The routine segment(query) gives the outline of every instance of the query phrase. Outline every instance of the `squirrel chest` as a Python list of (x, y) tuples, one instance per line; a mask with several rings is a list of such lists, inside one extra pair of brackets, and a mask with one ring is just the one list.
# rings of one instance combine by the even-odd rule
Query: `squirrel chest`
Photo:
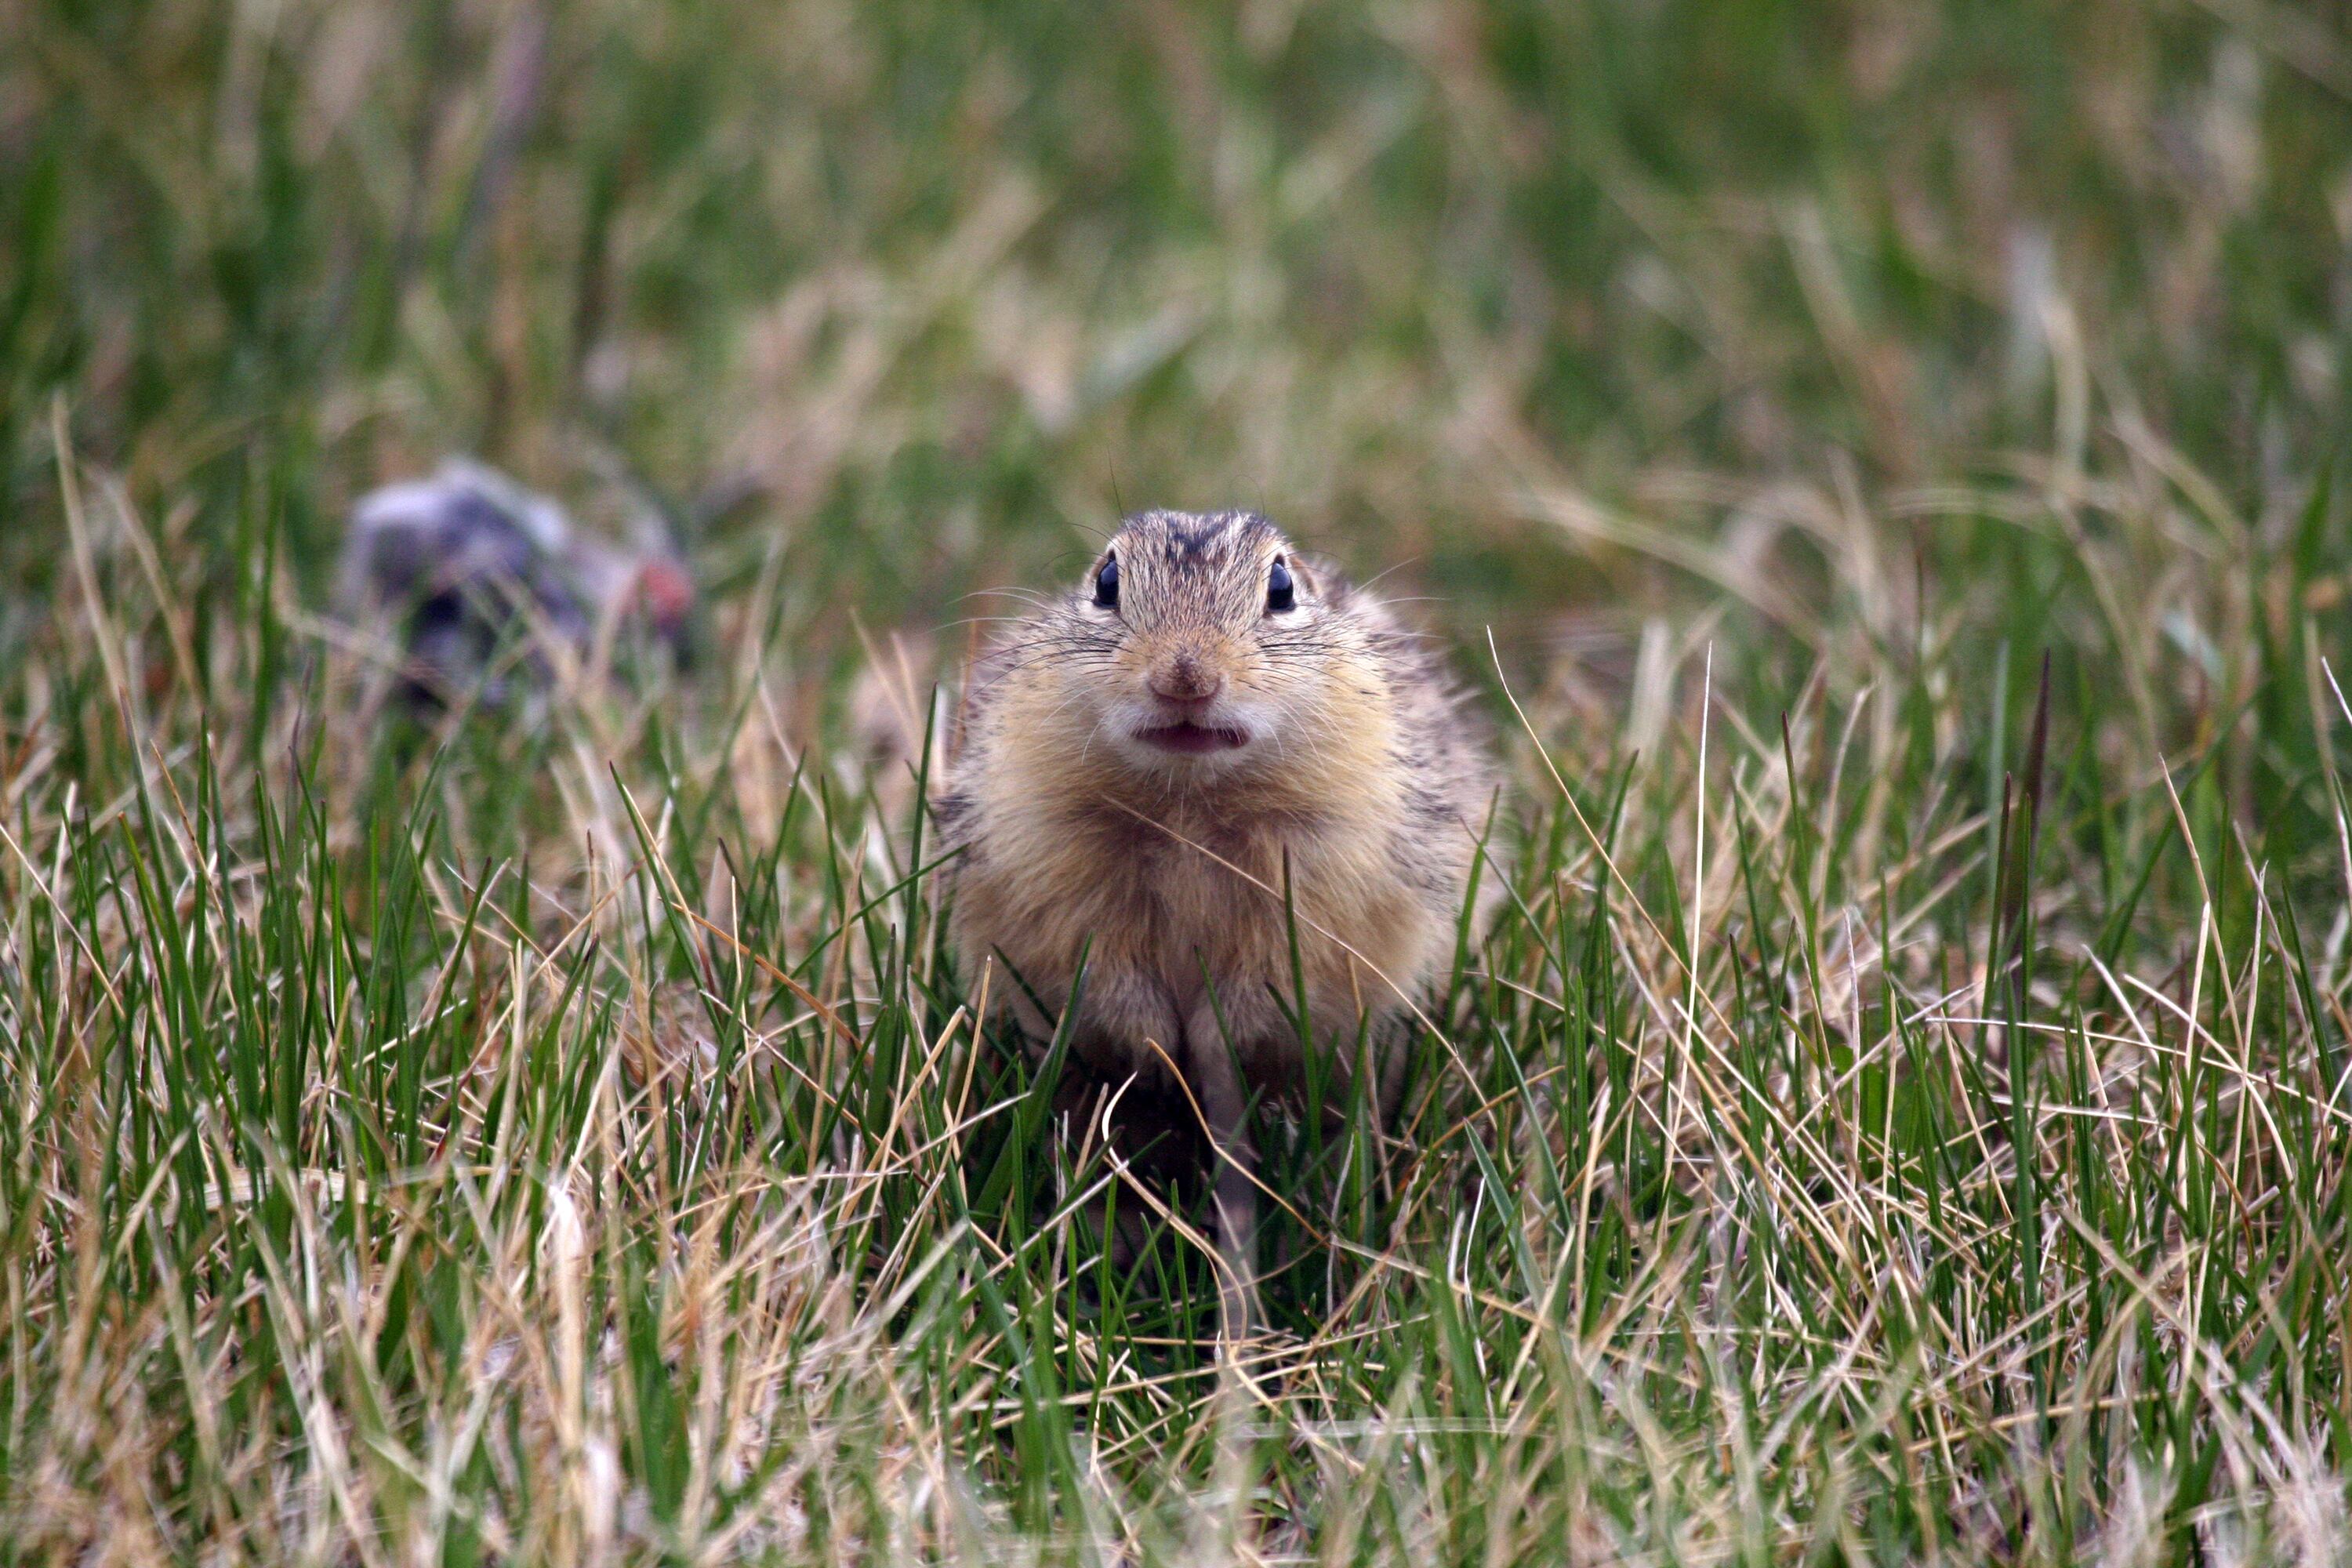
[(1108, 802), (1017, 814), (1032, 819), (981, 838), (992, 846), (1016, 840), (1024, 849), (1016, 860), (991, 854), (960, 869), (960, 898), (970, 902), (968, 916), (992, 931), (999, 955), (1041, 999), (1058, 1004), (1084, 955), (1091, 973), (1111, 969), (1150, 978), (1181, 1015), (1208, 1000), (1273, 990), (1288, 998), (1302, 971), (1318, 1012), (1349, 1016), (1396, 1003), (1396, 988), (1419, 974), (1441, 931), (1409, 879), (1399, 873), (1385, 824), (1295, 812), (1224, 822), (1196, 812), (1155, 817)]

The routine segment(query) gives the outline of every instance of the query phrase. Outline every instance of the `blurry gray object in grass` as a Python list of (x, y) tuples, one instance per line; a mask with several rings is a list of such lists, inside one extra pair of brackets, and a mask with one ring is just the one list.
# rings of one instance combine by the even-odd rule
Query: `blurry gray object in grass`
[[(684, 660), (696, 589), (679, 555), (649, 522), (634, 548), (614, 545), (582, 533), (558, 503), (484, 464), (452, 458), (430, 479), (397, 482), (371, 491), (353, 507), (345, 544), (341, 594), (348, 613), (388, 617), (397, 626), (404, 697), (422, 706), (448, 706), (474, 692), (491, 706), (508, 700), (515, 670), (541, 679), (548, 670), (539, 643), (551, 638), (580, 654), (608, 630), (636, 625)], [(501, 651), (518, 644), (526, 651), (509, 658)]]

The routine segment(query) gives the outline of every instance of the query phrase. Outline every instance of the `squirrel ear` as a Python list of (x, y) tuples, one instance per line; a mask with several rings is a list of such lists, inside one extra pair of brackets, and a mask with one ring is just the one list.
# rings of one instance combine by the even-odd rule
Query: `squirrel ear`
[(1285, 559), (1293, 573), (1301, 590), (1311, 595), (1320, 606), (1332, 611), (1346, 611), (1357, 605), (1355, 585), (1338, 562), (1327, 555), (1299, 552), (1286, 554)]

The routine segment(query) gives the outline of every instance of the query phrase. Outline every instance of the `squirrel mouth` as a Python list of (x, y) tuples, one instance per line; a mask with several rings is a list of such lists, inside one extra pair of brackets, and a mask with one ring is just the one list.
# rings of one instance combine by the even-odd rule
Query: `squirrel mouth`
[(1248, 731), (1236, 727), (1200, 725), (1185, 721), (1141, 730), (1135, 732), (1136, 739), (1161, 750), (1182, 754), (1201, 754), (1240, 748), (1248, 742)]

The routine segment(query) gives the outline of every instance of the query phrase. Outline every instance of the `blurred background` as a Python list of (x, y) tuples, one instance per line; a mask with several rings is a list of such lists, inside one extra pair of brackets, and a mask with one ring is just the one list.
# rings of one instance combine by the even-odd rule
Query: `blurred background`
[[(2352, 0), (1099, 4), (629, 0), (0, 0), (0, 1548), (122, 1563), (217, 1560), (588, 1561), (618, 1536), (685, 1562), (768, 1521), (892, 1562), (898, 1530), (966, 1529), (940, 1455), (971, 1464), (1017, 1532), (1046, 1537), (1113, 1500), (1228, 1500), (1198, 1293), (1085, 1294), (1068, 1215), (1031, 1228), (1074, 1181), (1018, 1045), (960, 1027), (910, 778), (864, 670), (893, 631), (940, 672), (1025, 590), (1072, 581), (1124, 510), (1253, 506), (1406, 601), (1507, 721), (1513, 900), (1442, 1005), (1408, 1126), (1451, 1131), (1411, 1149), (1268, 1131), (1266, 1169), (1348, 1245), (1290, 1251), (1268, 1375), (1267, 1555), (1415, 1563), (1582, 1558), (1822, 1562), (1867, 1517), (1891, 1561), (2074, 1563), (2111, 1525), (2109, 1561), (2254, 1562), (2226, 1531), (2270, 1509), (2340, 1562), (2352, 1429), (2343, 1061), (2352, 1033), (2352, 845), (2332, 661), (2352, 645), (2345, 442), (2352, 428)], [(658, 516), (691, 578), (690, 661), (517, 660), (516, 700), (404, 714), (338, 596), (353, 504), (459, 454), (497, 466), (615, 542)], [(1527, 1329), (1576, 1312), (1576, 1357)]]
[[(1643, 627), (1696, 603), (1808, 658), (1851, 634), (1897, 647), (1918, 638), (1917, 588), (1955, 595), (1948, 633), (2067, 643), (2049, 616), (2074, 552), (2036, 569), (2012, 536), (2053, 531), (2097, 547), (2101, 487), (2151, 485), (2210, 538), (2119, 540), (2110, 574), (2148, 615), (2147, 680), (2231, 679), (2160, 622), (2163, 598), (2293, 547), (2313, 475), (2345, 435), (2352, 67), (2342, 5), (1757, 3), (984, 5), (160, 0), (147, 5), (37, 0), (0, 20), (0, 658), (44, 636), (64, 559), (57, 442), (115, 478), (195, 600), (295, 607), (325, 598), (345, 509), (366, 488), (471, 452), (597, 518), (620, 492), (660, 499), (707, 588), (709, 642), (774, 648), (814, 714), (867, 627), (943, 626), (971, 615), (972, 590), (1067, 576), (1123, 509), (1248, 505), (1406, 593), (1465, 638), (1492, 624), (1509, 667), (1603, 702), (1638, 685)], [(2306, 561), (2290, 590), (2332, 604), (2325, 562)]]

